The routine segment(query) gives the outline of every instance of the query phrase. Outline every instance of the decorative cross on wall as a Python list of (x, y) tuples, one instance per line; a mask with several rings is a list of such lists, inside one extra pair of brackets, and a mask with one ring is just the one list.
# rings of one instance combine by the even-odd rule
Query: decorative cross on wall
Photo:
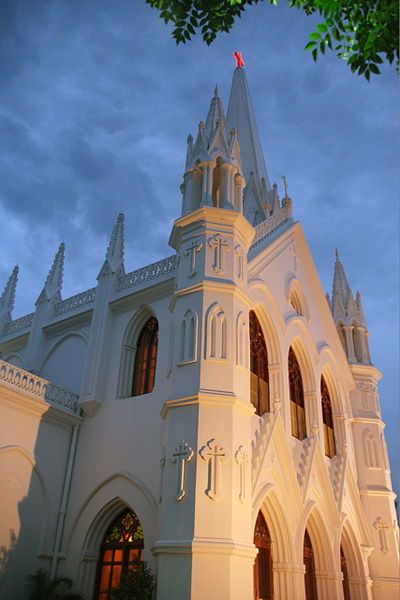
[(196, 240), (192, 240), (185, 250), (184, 255), (190, 257), (189, 260), (190, 263), (188, 277), (193, 277), (196, 273), (196, 256), (202, 249), (203, 245)]
[(208, 239), (208, 246), (214, 250), (214, 257), (213, 270), (219, 273), (225, 272), (224, 271), (223, 256), (223, 252), (230, 250), (229, 245), (227, 240), (222, 238), (220, 233), (216, 233)]
[(201, 458), (208, 463), (208, 484), (205, 492), (208, 497), (213, 500), (217, 500), (221, 495), (221, 470), (220, 463), (227, 461), (227, 453), (223, 445), (219, 443), (216, 439), (210, 439), (199, 451)]
[(192, 459), (193, 455), (193, 451), (191, 447), (184, 441), (182, 441), (179, 446), (172, 455), (171, 460), (172, 464), (178, 462), (178, 479), (177, 494), (174, 498), (178, 501), (180, 501), (185, 497), (186, 493), (186, 464)]

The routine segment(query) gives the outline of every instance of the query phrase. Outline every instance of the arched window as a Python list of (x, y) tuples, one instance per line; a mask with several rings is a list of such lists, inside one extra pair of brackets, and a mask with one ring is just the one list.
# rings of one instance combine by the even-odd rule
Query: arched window
[(254, 537), (254, 543), (258, 551), (254, 565), (254, 596), (255, 600), (272, 600), (273, 596), (273, 576), (272, 567), (271, 544), (271, 539), (267, 525), (261, 512), (259, 512), (256, 523)]
[(288, 359), (289, 375), (290, 398), (291, 416), (291, 427), (293, 436), (301, 440), (306, 437), (306, 435), (304, 401), (304, 395), (302, 379), (300, 367), (293, 349), (290, 346)]
[(346, 557), (341, 546), (340, 551), (340, 560), (341, 564), (342, 580), (343, 594), (344, 600), (351, 600), (349, 580)]
[(321, 398), (323, 421), (324, 436), (325, 452), (326, 456), (332, 458), (336, 453), (334, 430), (332, 414), (331, 402), (328, 389), (324, 377), (321, 377)]
[(112, 589), (118, 588), (122, 575), (130, 569), (134, 567), (136, 561), (141, 560), (141, 554), (144, 546), (143, 539), (143, 531), (139, 520), (134, 512), (128, 509), (124, 509), (113, 522), (107, 531), (101, 547), (96, 580), (96, 591), (94, 596), (95, 600), (109, 600), (112, 598), (111, 593)]
[(303, 553), (303, 557), (305, 568), (305, 596), (306, 600), (317, 600), (317, 590), (315, 572), (314, 552), (308, 532), (306, 529), (304, 539)]
[(254, 311), (250, 311), (249, 316), (250, 352), (250, 395), (251, 401), (256, 409), (256, 414), (261, 415), (269, 411), (269, 385), (268, 362), (268, 357), (266, 345), (263, 333), (257, 317)]
[(132, 390), (132, 396), (149, 393), (153, 390), (155, 378), (158, 342), (158, 322), (154, 317), (150, 317), (144, 326), (139, 336), (137, 344)]

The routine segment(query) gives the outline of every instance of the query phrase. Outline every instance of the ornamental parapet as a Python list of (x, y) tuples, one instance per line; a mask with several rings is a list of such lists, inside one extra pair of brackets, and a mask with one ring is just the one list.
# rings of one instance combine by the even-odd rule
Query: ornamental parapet
[(135, 287), (140, 285), (169, 275), (175, 272), (176, 266), (176, 255), (171, 256), (124, 275), (119, 278), (117, 289), (118, 292)]
[(58, 316), (75, 311), (86, 305), (94, 303), (95, 298), (96, 294), (96, 288), (92, 288), (90, 289), (59, 302), (54, 305), (54, 316)]
[(291, 202), (285, 202), (280, 210), (255, 227), (256, 232), (254, 240), (251, 249), (253, 248), (265, 238), (270, 235), (289, 221), (292, 217), (293, 208)]
[(31, 313), (9, 322), (5, 324), (2, 334), (2, 338), (8, 336), (30, 328), (32, 324), (33, 316), (34, 318), (34, 313)]
[(80, 410), (78, 403), (79, 399), (79, 395), (54, 384), (42, 378), (3, 360), (0, 359), (0, 384), (3, 382), (11, 387), (20, 389), (49, 404), (73, 414), (79, 416)]

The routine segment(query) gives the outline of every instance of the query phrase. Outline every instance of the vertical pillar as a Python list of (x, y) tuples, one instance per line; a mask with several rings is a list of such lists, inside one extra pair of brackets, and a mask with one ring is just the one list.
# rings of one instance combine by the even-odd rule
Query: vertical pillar
[(200, 166), (203, 172), (202, 189), (201, 206), (212, 206), (213, 204), (212, 192), (213, 178), (213, 171), (216, 165), (216, 161), (211, 161), (206, 163), (202, 163)]
[(343, 327), (345, 335), (346, 345), (348, 357), (347, 356), (349, 363), (354, 363), (358, 362), (356, 360), (354, 344), (352, 332), (353, 328), (353, 326), (349, 325)]
[(221, 208), (230, 209), (234, 208), (233, 204), (234, 200), (233, 195), (233, 172), (234, 168), (232, 164), (227, 163), (223, 163), (220, 167), (222, 173), (221, 192)]
[(234, 177), (234, 203), (235, 209), (243, 213), (243, 191), (246, 183), (244, 177), (243, 177), (237, 173)]

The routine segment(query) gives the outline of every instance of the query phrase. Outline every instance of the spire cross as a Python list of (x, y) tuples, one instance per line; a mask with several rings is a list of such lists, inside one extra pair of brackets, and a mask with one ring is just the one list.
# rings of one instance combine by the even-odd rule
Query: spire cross
[(177, 494), (174, 498), (178, 501), (181, 501), (186, 494), (185, 486), (186, 480), (186, 464), (190, 461), (193, 456), (193, 450), (186, 442), (182, 441), (179, 446), (172, 455), (171, 460), (172, 464), (178, 462), (178, 479)]
[(241, 68), (245, 66), (245, 62), (242, 56), (242, 54), (243, 53), (236, 51), (232, 53), (235, 59), (237, 68)]
[(288, 188), (289, 187), (287, 181), (286, 176), (282, 176), (283, 184), (284, 182), (285, 193), (285, 197), (288, 197), (288, 192), (287, 194)]
[(199, 453), (202, 459), (208, 462), (208, 485), (206, 492), (210, 499), (215, 500), (221, 496), (220, 483), (220, 469), (219, 462), (225, 462), (227, 458), (227, 453), (224, 447), (216, 439), (211, 439), (207, 444), (200, 449)]

